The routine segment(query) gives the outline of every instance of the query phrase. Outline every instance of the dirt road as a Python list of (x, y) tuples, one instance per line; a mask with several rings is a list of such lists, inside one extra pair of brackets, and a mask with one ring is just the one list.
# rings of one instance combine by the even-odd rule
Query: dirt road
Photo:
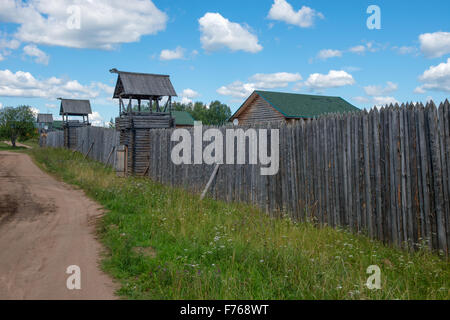
[[(101, 213), (101, 208), (94, 202), (86, 197), (83, 192), (58, 181), (41, 171), (26, 154), (0, 151), (0, 299), (114, 299), (114, 285), (111, 279), (100, 270), (99, 265), (101, 246), (95, 238), (95, 223)], [(72, 265), (79, 266), (81, 271), (81, 289), (69, 290), (66, 285), (67, 280), (71, 275), (66, 273), (67, 268)]]

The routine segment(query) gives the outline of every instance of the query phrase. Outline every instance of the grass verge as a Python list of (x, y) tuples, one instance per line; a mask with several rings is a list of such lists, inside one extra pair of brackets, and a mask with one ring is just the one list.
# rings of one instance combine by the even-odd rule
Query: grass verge
[(24, 150), (27, 148), (23, 147), (18, 147), (20, 146), (13, 147), (1, 141), (0, 142), (0, 151), (15, 151)]
[[(83, 160), (82, 155), (61, 149), (35, 149), (28, 151), (42, 168), (67, 182), (78, 186), (108, 210), (99, 227), (100, 237), (108, 252), (103, 259), (102, 268), (122, 284), (117, 293), (124, 298), (139, 299), (449, 299), (450, 270), (448, 261), (426, 251), (412, 253), (387, 246), (360, 235), (353, 235), (343, 230), (336, 230), (328, 227), (318, 228), (308, 223), (295, 223), (288, 219), (272, 219), (256, 208), (245, 204), (229, 203), (207, 199), (203, 201), (182, 189), (167, 187), (143, 178), (118, 178), (111, 169), (91, 160)], [(381, 290), (369, 290), (365, 284), (369, 276), (366, 271), (370, 265), (378, 265), (381, 269)]]

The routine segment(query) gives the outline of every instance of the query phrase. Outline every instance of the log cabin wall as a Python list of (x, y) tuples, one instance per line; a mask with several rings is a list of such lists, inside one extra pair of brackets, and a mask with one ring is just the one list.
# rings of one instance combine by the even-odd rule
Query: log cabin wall
[(128, 174), (140, 175), (144, 175), (148, 172), (150, 164), (151, 143), (150, 142), (150, 130), (152, 129), (173, 128), (174, 122), (170, 114), (166, 113), (153, 113), (155, 114), (135, 115), (126, 115), (116, 118), (116, 128), (120, 133), (120, 144), (127, 147), (126, 155), (127, 159), (126, 169)]
[(264, 99), (258, 95), (251, 103), (242, 113), (238, 118), (240, 125), (247, 125), (257, 123), (265, 123), (270, 122), (285, 121), (285, 116), (276, 110)]
[(63, 124), (64, 134), (64, 144), (65, 148), (74, 150), (78, 144), (77, 128), (79, 128), (89, 126), (89, 124), (85, 123), (71, 122), (67, 122)]

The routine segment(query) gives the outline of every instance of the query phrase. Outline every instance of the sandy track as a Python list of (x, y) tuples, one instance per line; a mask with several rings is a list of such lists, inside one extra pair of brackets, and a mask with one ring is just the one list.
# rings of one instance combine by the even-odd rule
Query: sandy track
[[(101, 209), (98, 204), (86, 197), (83, 192), (67, 185), (42, 172), (31, 160), (28, 155), (10, 152), (0, 152), (0, 299), (114, 299), (115, 286), (110, 278), (99, 269), (101, 246), (95, 238), (95, 223), (101, 214)], [(67, 279), (70, 275), (65, 273), (69, 265), (78, 265), (81, 270), (81, 290), (68, 290), (66, 286)]]

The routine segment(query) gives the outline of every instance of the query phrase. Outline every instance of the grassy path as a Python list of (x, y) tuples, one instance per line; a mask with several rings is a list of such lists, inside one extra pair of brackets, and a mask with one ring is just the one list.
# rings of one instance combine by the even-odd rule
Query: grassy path
[[(181, 189), (167, 187), (142, 178), (117, 178), (111, 169), (105, 169), (102, 164), (87, 160), (83, 161), (81, 155), (62, 150), (38, 149), (28, 151), (43, 168), (67, 182), (81, 187), (87, 194), (105, 207), (108, 211), (99, 228), (101, 239), (110, 252), (103, 260), (103, 269), (120, 281), (122, 286), (118, 293), (126, 298), (147, 299), (450, 299), (450, 266), (448, 262), (433, 254), (423, 251), (412, 253), (389, 247), (360, 235), (352, 235), (342, 230), (335, 230), (327, 227), (317, 228), (307, 223), (295, 223), (287, 219), (272, 219), (253, 207), (241, 204), (230, 204), (209, 199), (200, 202), (198, 195), (192, 195)], [(369, 275), (365, 272), (370, 265), (378, 265), (381, 270), (381, 290), (369, 290), (365, 284)]]

